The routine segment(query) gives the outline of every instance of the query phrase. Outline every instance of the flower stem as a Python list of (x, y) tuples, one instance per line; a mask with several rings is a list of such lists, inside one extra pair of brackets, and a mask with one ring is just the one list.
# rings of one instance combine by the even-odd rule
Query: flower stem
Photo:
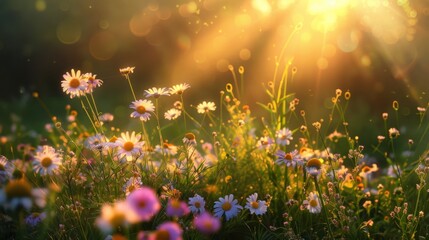
[(317, 177), (314, 177), (313, 179), (317, 190), (319, 194), (321, 202), (322, 207), (328, 228), (330, 237), (330, 239), (334, 239), (334, 236), (332, 231), (331, 228), (329, 221), (328, 215), (325, 207), (322, 193), (320, 189), (320, 187), (317, 181)]

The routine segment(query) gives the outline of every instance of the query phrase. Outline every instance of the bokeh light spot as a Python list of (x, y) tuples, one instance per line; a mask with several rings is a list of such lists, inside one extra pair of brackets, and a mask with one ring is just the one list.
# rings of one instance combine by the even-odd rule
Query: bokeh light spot
[(89, 44), (89, 51), (93, 57), (99, 60), (107, 60), (113, 57), (117, 51), (118, 45), (117, 41), (113, 35), (113, 34), (107, 31), (100, 31), (102, 32), (95, 33), (91, 38)]
[(65, 44), (73, 44), (79, 41), (82, 33), (82, 30), (80, 24), (76, 21), (72, 19), (68, 19), (59, 23), (56, 30), (56, 34), (59, 41)]
[(98, 24), (101, 29), (105, 30), (109, 28), (110, 26), (110, 24), (108, 20), (100, 20)]
[(252, 21), (251, 17), (247, 14), (243, 13), (244, 14), (238, 14), (235, 18), (235, 23), (236, 27), (246, 27), (250, 25)]
[(328, 65), (328, 60), (326, 58), (322, 57), (320, 57), (317, 62), (317, 66), (320, 70), (324, 70), (327, 69), (329, 64)]
[(244, 60), (249, 60), (251, 56), (251, 51), (249, 49), (245, 48), (243, 49), (241, 49), (239, 53), (239, 55), (240, 59), (246, 61)]
[(340, 35), (339, 36), (337, 39), (337, 44), (339, 48), (340, 49), (344, 52), (348, 53), (349, 52), (353, 52), (357, 48), (359, 44), (359, 40), (360, 36), (359, 32), (355, 31), (350, 31), (352, 32), (347, 32)]
[(129, 23), (129, 28), (132, 34), (133, 34), (140, 37), (145, 36), (150, 33), (151, 29), (152, 29), (152, 25), (151, 21), (148, 21), (148, 19), (139, 15), (136, 15), (132, 17)]
[(46, 10), (46, 8), (47, 6), (45, 1), (43, 0), (36, 0), (35, 5), (36, 12), (37, 11), (41, 12), (45, 10)]
[(191, 40), (189, 36), (184, 34), (182, 34), (178, 36), (177, 41), (177, 45), (182, 49), (187, 50), (191, 48)]
[(361, 64), (366, 67), (370, 66), (372, 64), (371, 59), (368, 55), (363, 55), (360, 60)]

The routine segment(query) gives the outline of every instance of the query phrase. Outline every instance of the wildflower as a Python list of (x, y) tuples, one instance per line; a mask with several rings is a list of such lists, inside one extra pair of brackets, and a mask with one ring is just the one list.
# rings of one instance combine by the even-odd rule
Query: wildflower
[(377, 139), (380, 144), (385, 138), (384, 136), (380, 135), (378, 137), (377, 135)]
[(96, 75), (91, 73), (87, 73), (82, 77), (86, 78), (88, 84), (85, 92), (90, 93), (96, 88), (101, 86), (103, 82), (102, 80), (96, 78)]
[(276, 131), (277, 144), (284, 146), (289, 145), (291, 140), (293, 140), (292, 133), (292, 131), (287, 128), (284, 128)]
[(135, 190), (127, 196), (126, 200), (129, 205), (134, 211), (137, 214), (139, 221), (148, 221), (156, 214), (157, 214), (161, 207), (160, 203), (157, 197), (155, 191), (147, 187), (143, 187)]
[(202, 103), (198, 104), (197, 109), (198, 113), (204, 114), (209, 112), (210, 111), (215, 111), (216, 108), (215, 103), (211, 102), (209, 102), (203, 101)]
[(50, 175), (56, 171), (62, 163), (61, 164), (62, 159), (61, 157), (56, 151), (53, 147), (46, 145), (42, 146), (40, 146), (37, 148), (33, 163), (35, 172), (40, 174), (41, 175), (45, 175), (49, 174)]
[(284, 151), (280, 150), (278, 150), (275, 154), (277, 158), (275, 162), (280, 165), (283, 164), (284, 164), (288, 167), (295, 167), (297, 162), (302, 162), (297, 150), (293, 150), (292, 152), (286, 153)]
[(210, 214), (206, 212), (205, 212), (200, 215), (196, 216), (193, 221), (193, 224), (195, 228), (196, 229), (200, 232), (204, 234), (211, 234), (215, 233), (220, 230), (221, 224), (221, 223), (219, 219), (220, 218), (214, 217)]
[(127, 227), (131, 223), (136, 223), (138, 219), (136, 213), (131, 210), (129, 205), (124, 201), (120, 201), (113, 204), (114, 205), (106, 204), (103, 205), (101, 211), (101, 216), (96, 219), (96, 225), (102, 232), (106, 233), (110, 233), (120, 228)]
[(32, 206), (32, 186), (24, 179), (19, 179), (17, 180), (13, 179), (8, 182), (4, 189), (0, 189), (0, 203), (7, 208), (14, 210), (19, 209), (17, 208), (21, 207), (28, 211)]
[(124, 191), (126, 196), (127, 196), (131, 193), (137, 189), (141, 188), (143, 185), (141, 178), (138, 176), (132, 176), (125, 184), (123, 187), (123, 191)]
[(95, 150), (99, 151), (102, 150), (103, 146), (103, 145), (107, 140), (105, 136), (101, 134), (95, 134), (97, 135), (90, 136), (85, 140), (84, 145), (87, 149)]
[(155, 108), (153, 104), (150, 100), (135, 100), (137, 101), (133, 101), (132, 104), (129, 105), (129, 107), (135, 110), (135, 111), (130, 114), (130, 117), (136, 118), (140, 118), (141, 121), (145, 121), (145, 122), (150, 119), (150, 115), (154, 112)]
[(186, 203), (177, 199), (173, 198), (171, 198), (168, 202), (166, 210), (166, 214), (167, 216), (176, 217), (182, 217), (188, 214), (190, 210), (189, 209)]
[(255, 193), (246, 198), (247, 202), (245, 208), (247, 208), (250, 212), (252, 214), (258, 215), (262, 215), (266, 213), (267, 209), (267, 205), (265, 201), (257, 200), (259, 194)]
[(387, 120), (388, 116), (388, 113), (382, 113), (382, 118), (385, 120)]
[(105, 113), (103, 114), (98, 117), (99, 121), (103, 122), (104, 123), (108, 123), (113, 121), (114, 119), (114, 115), (113, 115), (109, 113)]
[(141, 152), (144, 144), (145, 143), (140, 141), (141, 137), (140, 133), (136, 135), (134, 131), (132, 132), (130, 137), (130, 135), (128, 131), (125, 133), (121, 133), (121, 137), (119, 138), (115, 141), (115, 145), (119, 147), (119, 149), (117, 153), (120, 158), (126, 157), (127, 161), (132, 161), (132, 157), (137, 154)]
[(125, 67), (127, 68), (123, 68), (119, 69), (120, 73), (125, 76), (130, 74), (134, 72), (135, 67)]
[(166, 88), (158, 88), (154, 87), (144, 91), (146, 93), (144, 93), (147, 98), (150, 97), (159, 98), (161, 96), (171, 96)]
[(201, 213), (205, 212), (205, 202), (204, 198), (197, 194), (195, 194), (194, 197), (189, 198), (189, 203), (188, 201), (190, 211), (194, 214)]
[(34, 227), (38, 225), (42, 220), (46, 218), (46, 213), (40, 213), (34, 212), (25, 218), (25, 223), (29, 226), (33, 228)]
[(184, 144), (195, 146), (197, 144), (195, 135), (192, 133), (186, 133), (184, 138), (182, 140)]
[(155, 151), (161, 153), (169, 155), (176, 155), (177, 153), (178, 147), (173, 144), (167, 143), (169, 142), (165, 142), (161, 145), (163, 146), (159, 145), (158, 144), (155, 148)]
[(182, 237), (183, 231), (179, 225), (180, 224), (178, 224), (174, 222), (165, 222), (158, 226), (156, 231), (150, 234), (149, 235), (147, 239), (150, 240), (158, 240), (162, 239), (175, 240), (180, 240), (184, 239)]
[(366, 209), (368, 210), (369, 209), (372, 207), (372, 202), (369, 200), (368, 200), (364, 202), (362, 206)]
[(169, 120), (173, 120), (178, 118), (181, 114), (181, 111), (175, 108), (174, 108), (167, 110), (164, 114), (165, 119)]
[(183, 94), (183, 93), (186, 89), (190, 88), (190, 85), (186, 83), (182, 84), (175, 85), (169, 89), (169, 91), (171, 95), (175, 95), (175, 94), (179, 95)]
[(361, 172), (360, 171), (359, 176), (363, 178), (367, 178), (371, 173), (378, 171), (378, 168), (376, 164), (372, 164), (371, 168), (370, 166), (366, 166), (362, 167)]
[(0, 186), (8, 181), (12, 176), (12, 174), (14, 170), (14, 166), (13, 164), (9, 162), (7, 158), (1, 155), (0, 156)]
[(80, 71), (79, 69), (76, 73), (74, 69), (71, 69), (71, 75), (68, 71), (67, 73), (63, 75), (64, 80), (61, 81), (61, 87), (63, 88), (63, 92), (70, 95), (70, 98), (82, 96), (84, 95), (88, 85), (87, 80), (84, 76), (82, 76)]
[(265, 137), (262, 137), (258, 140), (256, 144), (257, 148), (259, 148), (259, 149), (268, 151), (273, 145), (274, 143), (273, 139), (267, 136), (263, 136)]
[(319, 159), (315, 158), (313, 158), (309, 160), (306, 165), (306, 170), (311, 176), (316, 177), (321, 174), (322, 163)]
[(389, 136), (391, 139), (395, 139), (396, 138), (400, 135), (399, 130), (398, 130), (395, 128), (391, 128), (387, 131), (389, 132)]
[(299, 149), (299, 155), (300, 155), (302, 159), (307, 160), (314, 156), (314, 152), (311, 148), (303, 147)]
[(220, 197), (219, 199), (220, 200), (215, 202), (214, 207), (214, 215), (219, 218), (223, 215), (225, 215), (227, 221), (233, 217), (237, 216), (238, 213), (243, 207), (237, 204), (239, 202), (234, 198), (233, 194), (229, 194), (231, 195), (226, 195), (225, 198)]
[(336, 143), (337, 141), (338, 143), (339, 138), (342, 138), (343, 136), (343, 134), (335, 130), (333, 133), (329, 134), (327, 138), (331, 141)]
[(318, 195), (312, 192), (311, 191), (307, 199), (308, 200), (304, 200), (304, 204), (309, 211), (309, 212), (314, 214), (322, 212), (321, 211), (321, 204)]
[(426, 112), (426, 108), (422, 107), (417, 107), (417, 111), (421, 113), (422, 113)]

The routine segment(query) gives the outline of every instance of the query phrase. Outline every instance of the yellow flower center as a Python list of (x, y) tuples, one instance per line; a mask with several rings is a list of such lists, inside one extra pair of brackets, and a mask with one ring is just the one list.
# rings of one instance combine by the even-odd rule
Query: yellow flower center
[(192, 133), (186, 133), (185, 136), (188, 140), (195, 140), (195, 135)]
[(366, 173), (370, 171), (372, 169), (370, 167), (366, 166), (364, 166), (361, 171), (364, 173)]
[(146, 108), (143, 106), (138, 106), (137, 105), (136, 110), (139, 114), (144, 114), (146, 112)]
[(292, 155), (289, 153), (287, 153), (284, 158), (287, 160), (292, 161), (293, 159)]
[(312, 198), (309, 202), (309, 205), (314, 208), (315, 207), (319, 206), (318, 205), (318, 204), (317, 200), (313, 199)]
[(6, 170), (4, 165), (2, 164), (0, 164), (0, 171), (5, 171)]
[(126, 218), (124, 213), (119, 212), (115, 213), (111, 218), (110, 221), (109, 221), (114, 228), (116, 228), (120, 226), (125, 222)]
[(138, 207), (141, 208), (145, 208), (147, 204), (146, 201), (139, 201), (138, 203)]
[(155, 234), (155, 240), (169, 240), (170, 238), (170, 233), (166, 230), (157, 230)]
[(181, 202), (175, 199), (172, 199), (170, 202), (171, 207), (175, 209), (180, 209), (180, 205), (182, 205), (179, 203)]
[(252, 203), (250, 204), (252, 208), (256, 209), (260, 206), (259, 205), (256, 201), (252, 201), (254, 202), (250, 202)]
[(8, 199), (19, 198), (27, 197), (31, 197), (31, 186), (27, 181), (23, 180), (11, 180), (6, 186), (4, 191)]
[(133, 184), (128, 187), (128, 192), (131, 193), (138, 188)]
[(77, 79), (75, 78), (69, 81), (69, 86), (72, 88), (78, 88), (80, 85), (80, 81)]
[(314, 167), (318, 169), (320, 169), (322, 165), (322, 163), (319, 159), (315, 158), (310, 159), (307, 163), (307, 167)]
[(41, 165), (45, 168), (47, 168), (51, 166), (53, 162), (51, 158), (47, 157), (43, 158), (41, 161)]
[(201, 206), (200, 202), (195, 202), (194, 205), (196, 208), (200, 208)]
[(135, 145), (131, 142), (125, 142), (123, 146), (124, 150), (129, 151), (133, 150), (134, 146)]
[(225, 211), (229, 211), (232, 207), (231, 203), (227, 202), (225, 202), (224, 204), (223, 202), (222, 209)]
[(203, 222), (203, 227), (204, 225), (205, 229), (212, 229), (213, 227), (213, 225), (211, 221), (209, 220), (207, 220)]

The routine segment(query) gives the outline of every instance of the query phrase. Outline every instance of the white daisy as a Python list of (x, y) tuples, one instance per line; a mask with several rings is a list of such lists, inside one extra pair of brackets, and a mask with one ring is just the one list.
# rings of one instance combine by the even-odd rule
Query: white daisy
[(245, 208), (247, 208), (250, 212), (252, 214), (258, 215), (262, 215), (266, 213), (267, 211), (267, 206), (266, 201), (262, 201), (257, 199), (259, 194), (255, 193), (246, 198), (247, 202)]
[(33, 164), (33, 168), (35, 172), (40, 174), (41, 175), (53, 174), (58, 169), (61, 164), (62, 166), (62, 158), (59, 153), (57, 153), (55, 149), (53, 147), (46, 145), (38, 147), (34, 156)]
[(182, 84), (175, 85), (169, 89), (170, 94), (172, 95), (176, 94), (179, 95), (183, 94), (183, 93), (186, 89), (190, 88), (190, 85), (186, 83)]
[(173, 109), (170, 109), (166, 112), (164, 114), (165, 119), (169, 120), (173, 120), (178, 118), (181, 114), (181, 111), (175, 108), (171, 108)]
[(215, 111), (216, 108), (215, 103), (211, 102), (208, 102), (204, 101), (198, 105), (197, 108), (198, 113), (204, 114), (209, 112), (210, 111)]
[(314, 214), (322, 212), (321, 211), (321, 205), (320, 200), (317, 194), (310, 192), (309, 196), (308, 196), (307, 200), (304, 200), (303, 204), (309, 211), (309, 212)]
[(155, 108), (153, 104), (150, 100), (139, 100), (131, 102), (133, 103), (128, 106), (136, 111), (131, 113), (130, 117), (136, 118), (140, 118), (141, 121), (146, 121), (150, 119), (150, 115), (154, 112)]
[(291, 140), (293, 140), (292, 133), (292, 131), (287, 128), (284, 128), (276, 131), (277, 144), (284, 146), (289, 145)]
[(118, 158), (121, 158), (126, 157), (127, 161), (132, 161), (133, 157), (134, 156), (141, 153), (144, 142), (140, 141), (141, 137), (140, 133), (136, 135), (134, 131), (130, 134), (128, 131), (125, 133), (121, 133), (121, 137), (119, 138), (115, 141), (115, 145), (119, 148), (117, 154)]
[(146, 93), (144, 93), (146, 97), (150, 97), (159, 98), (161, 96), (170, 96), (169, 91), (165, 88), (158, 88), (154, 87), (144, 91)]
[(238, 215), (238, 213), (243, 207), (237, 204), (239, 200), (234, 199), (233, 193), (229, 195), (226, 195), (225, 198), (220, 197), (219, 199), (220, 200), (215, 202), (214, 207), (214, 216), (215, 216), (219, 218), (225, 215), (227, 221), (232, 218)]
[(74, 69), (71, 69), (71, 75), (68, 71), (67, 73), (63, 75), (64, 80), (61, 81), (61, 87), (63, 88), (63, 92), (64, 92), (70, 95), (70, 99), (76, 96), (81, 96), (85, 95), (85, 89), (86, 91), (88, 85), (87, 80), (84, 76), (82, 76), (80, 71), (79, 69), (76, 73)]
[(205, 202), (204, 198), (197, 194), (195, 194), (194, 197), (189, 198), (189, 203), (188, 201), (189, 207), (189, 208), (193, 214), (199, 214), (205, 212)]
[(93, 90), (94, 89), (101, 86), (103, 82), (102, 80), (96, 78), (96, 75), (91, 73), (86, 73), (83, 77), (87, 79), (87, 85), (88, 83), (86, 90), (87, 93), (91, 93)]

